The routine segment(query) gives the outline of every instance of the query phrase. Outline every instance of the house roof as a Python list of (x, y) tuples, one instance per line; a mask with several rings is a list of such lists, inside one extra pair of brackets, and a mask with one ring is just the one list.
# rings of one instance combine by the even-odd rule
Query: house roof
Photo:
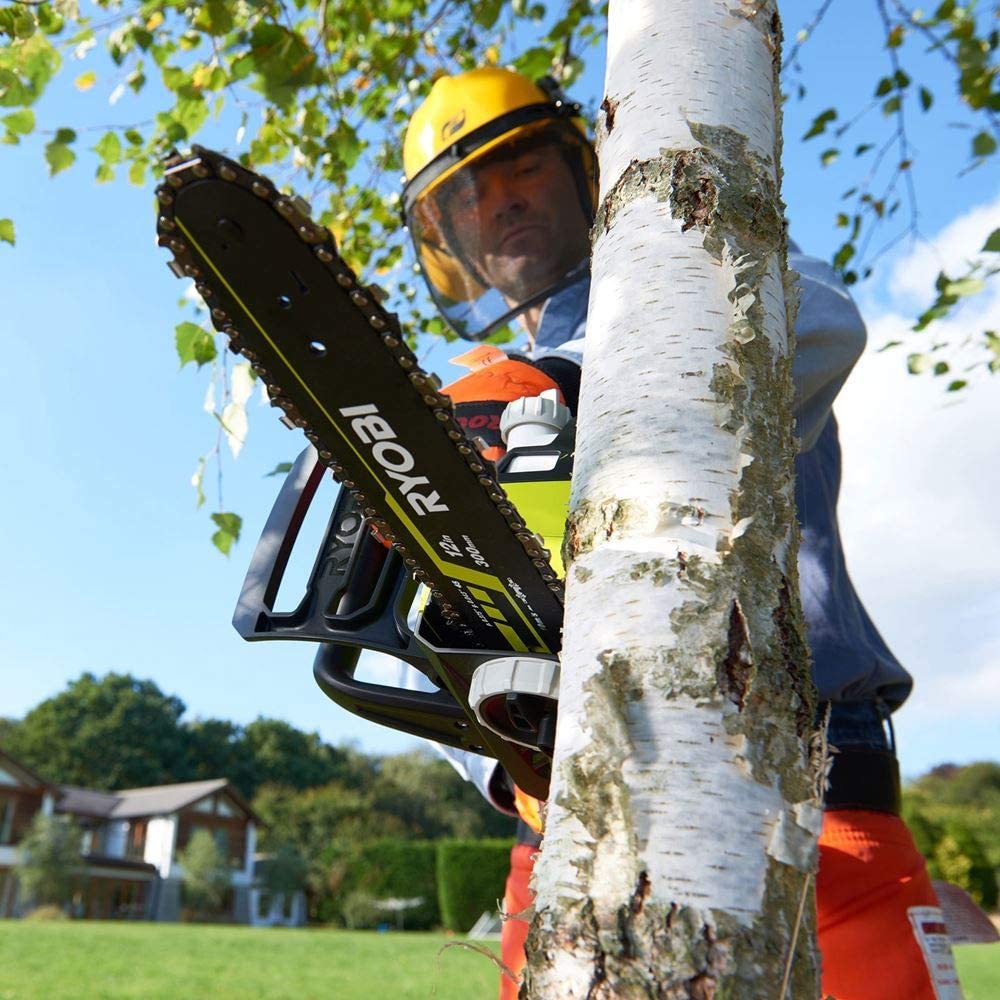
[(25, 785), (43, 789), (55, 789), (54, 785), (46, 781), (18, 760), (0, 748), (0, 768)]
[(57, 808), (62, 812), (112, 819), (126, 819), (177, 812), (223, 789), (251, 819), (258, 820), (257, 816), (233, 786), (224, 778), (208, 780), (128, 789), (115, 792), (103, 792), (69, 786), (60, 786), (61, 796)]

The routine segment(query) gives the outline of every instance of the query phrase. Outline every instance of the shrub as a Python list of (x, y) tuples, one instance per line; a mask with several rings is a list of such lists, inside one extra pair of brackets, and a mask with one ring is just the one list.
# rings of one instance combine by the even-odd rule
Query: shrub
[(21, 842), (17, 873), (23, 895), (41, 907), (47, 904), (60, 906), (68, 901), (78, 880), (77, 869), (80, 863), (81, 832), (74, 822), (64, 817), (38, 813), (33, 820), (27, 834)]
[(437, 846), (438, 897), (442, 921), (446, 928), (461, 933), (468, 931), (484, 911), (494, 911), (503, 895), (509, 864), (511, 841), (505, 840), (443, 840)]
[(63, 907), (53, 904), (45, 904), (36, 907), (26, 914), (24, 919), (35, 921), (60, 921), (69, 919), (67, 914)]
[(226, 856), (209, 830), (199, 829), (192, 834), (185, 848), (178, 852), (178, 857), (183, 873), (183, 899), (194, 914), (204, 917), (219, 915), (231, 881)]
[(368, 893), (360, 890), (351, 893), (346, 896), (341, 905), (340, 912), (344, 924), (350, 929), (374, 929), (382, 920), (382, 914), (377, 908), (375, 899)]
[[(358, 920), (363, 906), (355, 897), (359, 894), (376, 902), (391, 898), (404, 899), (423, 898), (422, 904), (403, 911), (403, 924), (409, 929), (430, 929), (440, 923), (436, 874), (436, 846), (434, 842), (397, 839), (387, 839), (356, 846), (334, 866), (343, 874), (337, 887), (338, 909), (341, 919), (350, 926), (348, 919)], [(382, 922), (396, 922), (395, 914), (379, 911), (380, 917), (369, 926)]]
[(960, 822), (954, 821), (945, 826), (944, 834), (934, 848), (933, 865), (940, 877), (965, 889), (980, 906), (990, 911), (997, 906), (998, 894), (997, 878), (982, 846), (969, 828)]

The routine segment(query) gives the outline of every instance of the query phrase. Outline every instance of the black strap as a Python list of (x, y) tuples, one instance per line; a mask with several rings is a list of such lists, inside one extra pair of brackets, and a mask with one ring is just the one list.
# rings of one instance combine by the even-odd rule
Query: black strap
[(859, 748), (846, 748), (834, 754), (824, 803), (827, 810), (861, 809), (899, 815), (901, 808), (901, 793), (898, 763), (894, 754), (890, 751)]

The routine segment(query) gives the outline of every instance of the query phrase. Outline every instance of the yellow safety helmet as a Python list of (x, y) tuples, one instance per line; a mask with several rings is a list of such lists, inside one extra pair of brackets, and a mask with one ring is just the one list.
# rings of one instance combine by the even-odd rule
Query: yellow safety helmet
[(513, 71), (496, 67), (487, 67), (439, 78), (410, 121), (403, 144), (404, 180), (402, 211), (430, 292), (445, 319), (464, 338), (477, 341), (500, 328), (525, 309), (542, 301), (586, 267), (586, 255), (574, 262), (562, 279), (535, 290), (525, 302), (513, 302), (489, 286), (476, 264), (459, 248), (446, 197), (485, 163), (517, 155), (520, 150), (556, 145), (570, 167), (581, 209), (589, 227), (596, 203), (596, 160), (578, 104), (568, 100), (551, 77), (535, 82)]

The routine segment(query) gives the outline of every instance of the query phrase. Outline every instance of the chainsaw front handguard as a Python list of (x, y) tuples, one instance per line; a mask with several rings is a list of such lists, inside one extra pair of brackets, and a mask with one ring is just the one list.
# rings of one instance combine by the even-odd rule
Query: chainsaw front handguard
[[(497, 757), (524, 790), (543, 798), (547, 792), (549, 762), (545, 754), (505, 742), (481, 726), (472, 712), (451, 694), (448, 675), (462, 678), (465, 687), (479, 664), (510, 652), (458, 647), (462, 639), (428, 601), (415, 632), (409, 619), (417, 588), (399, 554), (379, 541), (348, 490), (340, 490), (301, 601), (291, 612), (274, 611), (275, 602), (297, 537), (326, 470), (311, 445), (300, 454), (284, 483), (252, 557), (232, 623), (247, 641), (294, 639), (321, 643), (314, 662), (314, 676), (325, 694), (347, 710), (370, 721), (460, 749)], [(407, 663), (432, 681), (437, 691), (422, 691), (361, 681), (355, 676), (362, 650), (384, 653)]]

